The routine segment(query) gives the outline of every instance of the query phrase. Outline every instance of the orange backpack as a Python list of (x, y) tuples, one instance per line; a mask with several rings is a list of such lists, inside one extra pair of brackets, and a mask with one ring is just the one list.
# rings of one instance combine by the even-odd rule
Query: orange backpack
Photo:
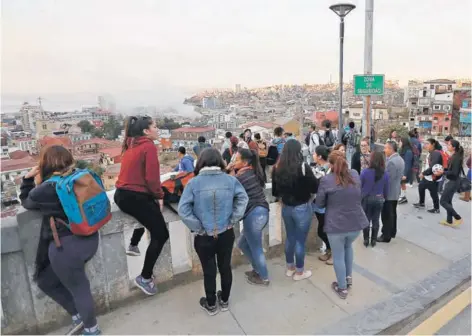
[(178, 203), (180, 200), (182, 194), (185, 187), (191, 179), (195, 176), (193, 172), (181, 172), (176, 175), (165, 181), (161, 184), (164, 194), (164, 203), (169, 209), (175, 213), (177, 212), (171, 205), (171, 203)]

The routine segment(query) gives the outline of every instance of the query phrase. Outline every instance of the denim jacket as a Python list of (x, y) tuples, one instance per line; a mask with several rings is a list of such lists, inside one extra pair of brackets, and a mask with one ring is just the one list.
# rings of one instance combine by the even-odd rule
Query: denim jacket
[(248, 201), (248, 197), (245, 190), (239, 181), (234, 177), (226, 174), (218, 167), (210, 167), (202, 169), (196, 177), (192, 178), (186, 186), (179, 202), (178, 211), (180, 217), (184, 224), (192, 231), (202, 235), (216, 235), (225, 231), (239, 222), (242, 218), (245, 212)]

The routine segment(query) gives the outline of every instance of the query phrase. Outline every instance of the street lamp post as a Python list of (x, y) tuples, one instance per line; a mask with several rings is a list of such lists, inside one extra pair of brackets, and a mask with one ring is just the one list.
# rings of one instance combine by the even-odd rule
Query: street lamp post
[(329, 7), (329, 8), (339, 16), (340, 20), (340, 30), (339, 34), (340, 50), (339, 76), (339, 115), (338, 119), (339, 125), (339, 132), (341, 133), (343, 126), (342, 106), (343, 98), (343, 58), (344, 36), (344, 17), (352, 11), (356, 6), (352, 4), (346, 3), (338, 3), (340, 4), (335, 4)]

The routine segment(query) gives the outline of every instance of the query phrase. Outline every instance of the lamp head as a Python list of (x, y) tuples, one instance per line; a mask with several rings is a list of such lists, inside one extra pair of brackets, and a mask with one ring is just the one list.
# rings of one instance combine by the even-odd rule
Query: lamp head
[(329, 7), (332, 11), (336, 13), (339, 17), (343, 18), (348, 14), (354, 9), (356, 8), (356, 6), (352, 4), (346, 3), (338, 3), (340, 4), (335, 4)]

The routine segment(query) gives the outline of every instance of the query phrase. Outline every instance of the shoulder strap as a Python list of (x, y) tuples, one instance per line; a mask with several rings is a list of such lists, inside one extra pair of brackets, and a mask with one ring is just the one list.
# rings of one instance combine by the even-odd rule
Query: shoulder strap
[(302, 173), (304, 177), (306, 172), (305, 164), (306, 163), (302, 162), (302, 168), (301, 166), (302, 169)]

